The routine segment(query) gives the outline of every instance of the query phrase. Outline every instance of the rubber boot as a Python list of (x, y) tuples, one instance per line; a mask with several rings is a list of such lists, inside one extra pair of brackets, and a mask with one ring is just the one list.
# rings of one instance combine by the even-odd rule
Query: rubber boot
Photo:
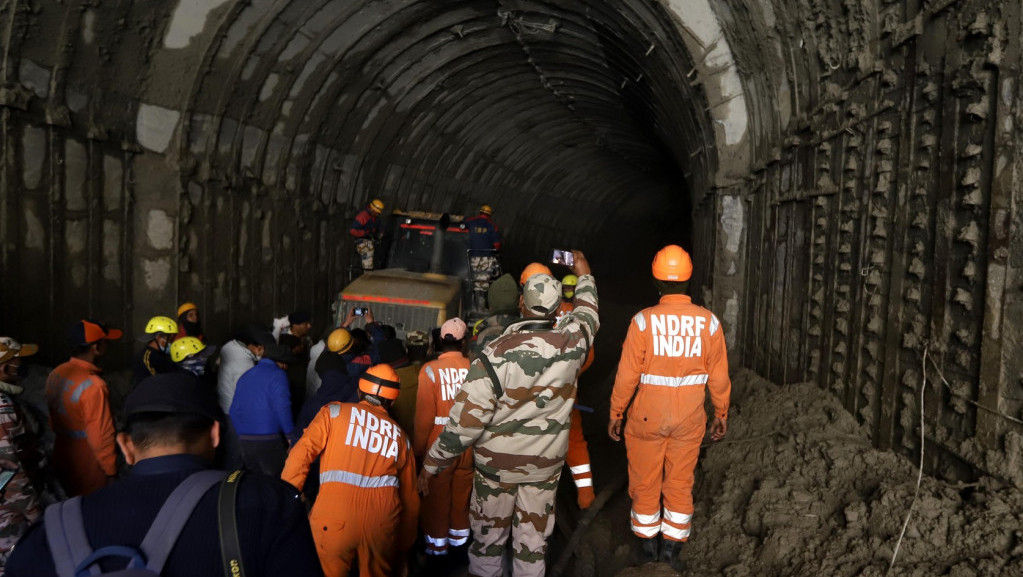
[(665, 539), (661, 546), (660, 557), (660, 561), (664, 563), (668, 563), (675, 571), (683, 571), (684, 565), (679, 556), (682, 544), (682, 542)]
[(658, 560), (658, 541), (656, 537), (651, 538), (641, 538), (644, 562), (654, 562)]

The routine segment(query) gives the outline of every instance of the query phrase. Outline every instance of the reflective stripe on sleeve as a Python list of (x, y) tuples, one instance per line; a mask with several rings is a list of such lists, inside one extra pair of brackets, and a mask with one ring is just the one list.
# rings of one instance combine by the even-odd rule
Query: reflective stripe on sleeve
[(710, 335), (714, 335), (718, 329), (720, 325), (718, 318), (712, 314), (711, 317), (711, 321), (709, 329), (710, 331)]
[(642, 312), (636, 314), (633, 318), (635, 322), (640, 331), (645, 331), (646, 327), (646, 321), (644, 316)]
[(570, 467), (570, 472), (574, 475), (591, 472), (591, 467), (589, 463), (586, 464), (581, 465), (574, 467)]
[(341, 470), (329, 470), (320, 473), (320, 483), (334, 482), (347, 484), (363, 488), (398, 487), (399, 483), (398, 478), (392, 475), (374, 476), (365, 476), (350, 472)]
[(444, 426), (448, 423), (449, 419), (449, 417), (445, 416), (446, 417), (435, 416), (434, 419), (434, 425)]
[(658, 375), (642, 374), (640, 378), (640, 383), (645, 384), (672, 387), (703, 385), (708, 383), (709, 375), (705, 374), (698, 374), (681, 377), (671, 377)]
[(436, 381), (433, 369), (429, 366), (426, 366), (428, 367), (425, 367), (425, 371), (428, 377), (431, 381), (435, 383)]
[(575, 485), (580, 488), (585, 487), (592, 487), (592, 479), (593, 478), (589, 477), (584, 478), (574, 479)]
[(329, 414), (331, 418), (336, 418), (340, 415), (341, 405), (331, 404), (329, 406)]

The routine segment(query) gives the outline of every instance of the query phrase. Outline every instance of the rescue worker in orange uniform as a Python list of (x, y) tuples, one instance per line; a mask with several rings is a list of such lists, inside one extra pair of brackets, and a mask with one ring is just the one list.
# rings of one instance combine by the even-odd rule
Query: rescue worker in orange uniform
[[(455, 397), (465, 379), (470, 363), (463, 351), (467, 327), (460, 318), (451, 318), (441, 325), (441, 353), (438, 358), (425, 364), (420, 371), (415, 421), (414, 450), (419, 462), (444, 429)], [(471, 450), (464, 452), (452, 465), (430, 480), (428, 491), (423, 497), (420, 524), (425, 535), (427, 556), (447, 556), (448, 548), (466, 545), (470, 534), (469, 505), (473, 479), (473, 458)]]
[(369, 368), (359, 379), (360, 402), (356, 403), (331, 402), (321, 408), (287, 458), (281, 478), (302, 491), (312, 462), (320, 457), (320, 489), (310, 515), (310, 522), (325, 577), (346, 577), (357, 559), (360, 576), (379, 577), (401, 574), (404, 556), (415, 540), (420, 501), (416, 488), (416, 469), (409, 438), (386, 412), (399, 393), (400, 383), (394, 369), (384, 363)]
[[(595, 497), (588, 445), (583, 433), (581, 412), (578, 404), (572, 409), (568, 451), (566, 455), (566, 461), (577, 489), (577, 503), (580, 509), (589, 509)], [(562, 279), (562, 300), (555, 320), (560, 321), (561, 317), (574, 310), (574, 295), (578, 279), (575, 275), (569, 274)], [(591, 347), (586, 361), (579, 373), (581, 374), (586, 371), (593, 362), (593, 347)]]
[[(620, 440), (625, 410), (635, 394), (625, 431), (629, 477), (629, 494), (632, 499), (631, 528), (642, 541), (647, 559), (669, 562), (677, 570), (681, 564), (678, 554), (681, 543), (689, 538), (694, 509), (692, 495), (695, 468), (701, 444), (707, 431), (704, 404), (708, 390), (715, 410), (709, 436), (716, 442), (726, 435), (731, 386), (728, 370), (725, 340), (720, 322), (711, 312), (693, 303), (685, 293), (693, 270), (690, 256), (678, 245), (668, 245), (656, 254), (652, 264), (652, 274), (661, 297), (658, 304), (640, 311), (630, 322), (610, 402), (609, 436), (616, 441)], [(659, 558), (656, 538), (659, 533), (663, 540)]]
[(74, 350), (71, 359), (55, 368), (47, 378), (45, 393), (49, 414), (50, 425), (55, 434), (53, 457), (54, 470), (59, 481), (69, 496), (85, 495), (104, 487), (116, 474), (116, 432), (109, 402), (108, 386), (100, 376), (101, 369), (96, 365), (107, 349), (107, 341), (121, 338), (122, 332), (88, 320), (83, 320), (70, 327), (69, 338)]

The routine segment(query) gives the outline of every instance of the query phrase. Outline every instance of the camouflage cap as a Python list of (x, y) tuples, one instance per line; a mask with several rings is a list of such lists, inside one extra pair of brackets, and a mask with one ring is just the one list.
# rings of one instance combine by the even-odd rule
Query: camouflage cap
[(560, 282), (550, 275), (541, 273), (532, 276), (527, 280), (523, 290), (523, 301), (526, 309), (543, 316), (547, 316), (553, 313), (559, 306), (561, 299), (562, 286)]

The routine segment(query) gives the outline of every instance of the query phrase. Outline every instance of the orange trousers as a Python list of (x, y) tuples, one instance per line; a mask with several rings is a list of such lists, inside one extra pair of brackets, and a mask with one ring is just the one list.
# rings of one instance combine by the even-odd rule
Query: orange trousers
[(420, 526), (424, 533), (427, 544), (426, 553), (430, 555), (446, 555), (449, 546), (454, 547), (465, 545), (470, 535), (469, 504), (473, 482), (473, 459), (471, 451), (466, 451), (454, 464), (433, 478), (429, 485), (429, 493), (422, 498), (420, 512)]
[(359, 575), (365, 577), (388, 577), (397, 573), (401, 566), (397, 545), (400, 507), (395, 490), (388, 488), (371, 489), (335, 490), (336, 483), (329, 483), (322, 486), (310, 516), (310, 524), (322, 568), (326, 577), (347, 577), (356, 560), (359, 567)]
[(693, 507), (692, 490), (700, 447), (705, 434), (706, 418), (701, 405), (696, 415), (690, 415), (673, 423), (665, 418), (668, 411), (663, 411), (644, 419), (645, 412), (636, 411), (635, 405), (625, 428), (625, 441), (628, 455), (629, 493), (632, 500), (631, 523), (633, 533), (642, 538), (653, 538), (660, 532), (666, 540), (686, 541), (690, 534)]
[(569, 443), (566, 460), (572, 474), (572, 477), (577, 489), (577, 501), (580, 509), (587, 509), (592, 503), (595, 496), (594, 492), (590, 457), (588, 451), (588, 445), (583, 434), (581, 411), (573, 409), (571, 417)]

